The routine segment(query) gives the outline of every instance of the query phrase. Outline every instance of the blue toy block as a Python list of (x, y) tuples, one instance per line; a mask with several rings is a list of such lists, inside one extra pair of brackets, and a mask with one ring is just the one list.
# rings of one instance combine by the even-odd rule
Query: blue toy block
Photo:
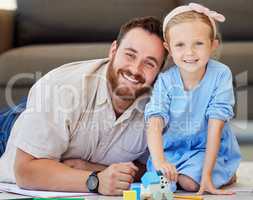
[(146, 187), (151, 184), (159, 184), (160, 182), (160, 178), (157, 174), (156, 172), (147, 172), (142, 176), (141, 180), (144, 187)]
[(139, 184), (132, 184), (130, 189), (134, 191), (136, 191), (136, 200), (140, 200), (141, 196), (140, 198), (141, 194), (141, 185)]

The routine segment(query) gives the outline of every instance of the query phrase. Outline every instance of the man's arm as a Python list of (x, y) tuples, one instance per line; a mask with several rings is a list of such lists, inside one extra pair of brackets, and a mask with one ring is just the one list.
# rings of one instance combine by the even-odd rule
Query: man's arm
[[(107, 168), (108, 166), (100, 164), (98, 164), (90, 162), (80, 159), (68, 159), (61, 162), (68, 166), (73, 168), (78, 169), (90, 171), (101, 171)], [(141, 180), (141, 178), (146, 171), (146, 165), (137, 160), (136, 160), (133, 162), (136, 167), (138, 167), (138, 171), (135, 176), (134, 178), (134, 182), (140, 182)]]
[[(92, 171), (83, 170), (72, 168), (64, 164), (54, 160), (46, 159), (37, 159), (31, 155), (19, 149), (17, 149), (15, 164), (14, 169), (17, 185), (22, 188), (31, 189), (58, 191), (86, 192), (88, 192), (86, 185), (87, 180)], [(128, 189), (133, 180), (138, 169), (134, 164), (129, 162), (130, 163), (124, 163), (114, 164), (106, 168), (98, 174), (99, 181), (99, 187), (98, 189), (101, 194), (108, 195), (122, 195), (123, 191)]]
[(83, 192), (87, 192), (88, 190), (85, 183), (88, 177), (91, 172), (89, 171), (85, 171), (71, 168), (64, 164), (54, 160), (46, 159), (37, 159), (31, 155), (26, 153), (19, 149), (17, 149), (16, 158), (14, 168), (16, 179), (17, 185), (23, 188), (30, 189), (36, 189), (58, 191), (64, 191)]
[(100, 164), (90, 162), (80, 159), (66, 159), (68, 160), (63, 160), (62, 163), (72, 168), (84, 170), (91, 171), (101, 171), (108, 167), (108, 166)]

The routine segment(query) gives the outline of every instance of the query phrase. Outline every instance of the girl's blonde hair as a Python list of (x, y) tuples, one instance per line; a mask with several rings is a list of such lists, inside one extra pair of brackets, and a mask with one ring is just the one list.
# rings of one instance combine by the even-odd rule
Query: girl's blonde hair
[(221, 35), (219, 31), (216, 23), (215, 22), (216, 30), (216, 35), (214, 35), (215, 33), (214, 29), (213, 31), (213, 26), (208, 16), (204, 15), (204, 14), (193, 11), (186, 11), (188, 12), (184, 12), (177, 15), (172, 18), (167, 22), (165, 30), (166, 38), (163, 39), (168, 43), (168, 34), (167, 34), (170, 28), (174, 27), (173, 26), (181, 23), (190, 22), (198, 20), (206, 24), (210, 27), (210, 39), (211, 41), (215, 40), (215, 39), (219, 41), (219, 48), (214, 51), (212, 55), (213, 58), (218, 59), (219, 59), (221, 55), (222, 45), (222, 40)]
[(213, 42), (214, 39), (218, 39), (220, 43), (221, 42), (220, 33), (218, 33), (217, 28), (218, 28), (216, 24), (215, 23), (216, 29), (216, 35), (214, 35), (215, 33), (213, 29), (213, 26), (209, 18), (209, 17), (204, 14), (193, 11), (187, 11), (174, 16), (167, 22), (165, 30), (166, 36), (165, 40), (167, 41), (168, 36), (167, 34), (170, 28), (174, 26), (175, 25), (186, 22), (190, 22), (198, 20), (206, 24), (210, 27), (210, 38)]

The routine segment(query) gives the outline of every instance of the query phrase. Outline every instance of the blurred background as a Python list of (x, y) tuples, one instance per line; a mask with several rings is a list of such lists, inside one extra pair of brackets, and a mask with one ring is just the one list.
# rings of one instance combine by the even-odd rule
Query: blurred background
[(177, 0), (70, 0), (0, 0), (0, 108), (14, 105), (22, 97), (27, 95), (30, 88), (39, 78), (52, 69), (66, 63), (75, 61), (93, 59), (106, 57), (111, 43), (116, 37), (120, 26), (130, 18), (149, 15), (158, 16), (161, 20), (172, 9), (176, 6), (193, 2), (200, 3), (207, 6), (212, 9), (222, 13), (226, 16), (226, 22), (219, 26), (223, 41), (222, 47), (217, 53), (216, 58), (220, 60), (231, 68), (234, 78), (234, 87), (236, 96), (235, 117), (230, 123), (237, 136), (242, 152), (243, 160), (253, 161), (253, 45), (253, 14), (252, 10), (253, 4), (253, 0), (198, 0), (200, 1)]

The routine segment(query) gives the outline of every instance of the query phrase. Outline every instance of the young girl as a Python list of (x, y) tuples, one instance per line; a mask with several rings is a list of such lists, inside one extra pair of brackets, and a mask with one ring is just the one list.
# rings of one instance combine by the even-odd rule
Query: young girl
[(170, 55), (173, 59), (175, 65), (167, 71), (159, 75), (158, 79), (155, 84), (152, 96), (150, 101), (147, 105), (145, 111), (145, 119), (147, 123), (147, 134), (148, 144), (151, 156), (147, 164), (148, 171), (161, 170), (170, 180), (175, 181), (184, 189), (188, 191), (199, 191), (200, 194), (207, 192), (214, 194), (231, 194), (234, 192), (217, 189), (223, 186), (235, 182), (235, 174), (240, 162), (240, 153), (237, 141), (229, 126), (228, 122), (233, 116), (234, 97), (232, 83), (232, 77), (230, 69), (225, 65), (217, 61), (210, 59), (211, 54), (218, 46), (216, 25), (214, 20), (221, 22), (225, 20), (224, 16), (199, 4), (192, 3), (188, 5), (177, 7), (166, 16), (163, 25), (165, 43), (164, 44)]

